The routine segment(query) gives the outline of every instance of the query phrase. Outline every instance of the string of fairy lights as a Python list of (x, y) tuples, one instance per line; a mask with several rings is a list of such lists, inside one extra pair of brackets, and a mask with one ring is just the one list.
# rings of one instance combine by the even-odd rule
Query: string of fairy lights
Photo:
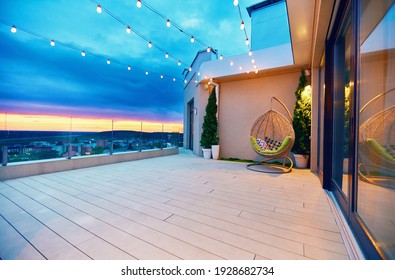
[[(101, 60), (105, 60), (107, 64), (116, 63), (129, 71), (133, 70), (142, 71), (147, 75), (152, 74), (156, 75), (162, 79), (166, 78), (170, 79), (174, 82), (180, 79), (175, 77), (174, 77), (146, 69), (119, 61), (105, 56), (96, 54), (92, 52), (88, 52), (83, 48), (79, 48), (56, 39), (45, 35), (43, 35), (20, 26), (16, 27), (16, 25), (0, 20), (0, 23), (10, 27), (10, 32), (15, 33), (19, 30), (49, 42), (52, 47), (59, 45), (79, 52), (84, 57), (88, 55), (95, 57)], [(95, 0), (90, 0), (96, 7), (96, 12), (100, 14), (104, 12), (114, 19), (124, 27), (127, 34), (133, 33), (146, 42), (149, 48), (153, 47), (163, 53), (165, 59), (171, 59), (175, 60), (178, 66), (183, 65), (188, 72), (193, 71), (192, 67), (185, 63), (180, 59), (171, 54), (163, 48), (145, 36), (135, 28), (119, 17), (106, 7), (104, 7)], [(183, 34), (187, 36), (192, 44), (196, 42), (205, 47), (207, 52), (215, 51), (216, 55), (218, 51), (182, 27), (174, 21), (156, 9), (144, 0), (137, 0), (136, 4), (137, 8), (144, 7), (163, 19), (167, 27), (174, 27)], [(240, 20), (240, 28), (244, 33), (245, 38), (245, 43), (248, 49), (248, 54), (252, 57), (251, 62), (256, 73), (258, 71), (255, 62), (247, 33), (245, 27), (244, 21), (242, 17), (241, 9), (238, 0), (234, 0), (233, 3), (235, 7), (237, 7)], [(219, 54), (219, 60), (223, 60), (223, 55)], [(230, 66), (234, 66), (234, 62), (230, 60)], [(185, 78), (183, 83), (187, 84), (189, 81)], [(242, 71), (242, 66), (239, 66), (239, 70)], [(250, 73), (249, 69), (246, 73)], [(199, 72), (197, 76), (201, 76)], [(196, 79), (194, 83), (198, 83)]]
[(86, 48), (79, 48), (48, 36), (32, 31), (24, 27), (20, 26), (13, 25), (0, 19), (0, 23), (9, 27), (12, 33), (17, 33), (17, 31), (21, 31), (29, 34), (43, 40), (49, 42), (50, 46), (54, 47), (56, 46), (60, 46), (76, 51), (80, 53), (82, 57), (88, 56), (92, 56), (105, 61), (108, 65), (113, 64), (117, 64), (121, 66), (129, 71), (133, 70), (142, 72), (146, 75), (154, 75), (162, 79), (170, 79), (174, 82), (178, 80), (182, 79), (182, 77), (172, 77), (169, 75), (165, 75), (161, 73), (153, 71), (129, 64), (101, 55), (92, 52), (86, 51)]

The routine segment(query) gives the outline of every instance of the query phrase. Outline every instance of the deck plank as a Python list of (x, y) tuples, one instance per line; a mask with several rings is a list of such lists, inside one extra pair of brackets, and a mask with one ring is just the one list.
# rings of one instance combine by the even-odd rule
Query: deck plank
[[(279, 176), (275, 176), (248, 171), (243, 163), (207, 160), (183, 152), (178, 155), (101, 166), (33, 176), (0, 182), (0, 258), (7, 259), (215, 259), (347, 259), (348, 255), (326, 196), (316, 176), (310, 172), (299, 170)], [(9, 239), (15, 240), (15, 246), (9, 246)]]

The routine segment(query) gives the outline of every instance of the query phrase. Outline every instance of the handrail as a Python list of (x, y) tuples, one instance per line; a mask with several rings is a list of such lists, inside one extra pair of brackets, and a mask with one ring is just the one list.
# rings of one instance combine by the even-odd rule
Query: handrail
[(288, 114), (290, 121), (292, 122), (293, 119), (291, 114), (287, 107), (286, 106), (281, 100), (274, 96), (272, 96), (272, 99), (274, 99), (280, 103), (286, 111)]
[(361, 114), (370, 104), (383, 96), (394, 90), (395, 90), (395, 88), (393, 88), (385, 92), (383, 92), (379, 94), (370, 100), (361, 108), (359, 113)]

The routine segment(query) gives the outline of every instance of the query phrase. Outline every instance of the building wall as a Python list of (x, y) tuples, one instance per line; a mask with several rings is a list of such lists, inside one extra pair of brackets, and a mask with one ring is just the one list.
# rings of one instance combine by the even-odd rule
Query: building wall
[(287, 116), (282, 106), (276, 101), (271, 102), (271, 97), (275, 96), (284, 102), (288, 109), (292, 115), (295, 101), (295, 97), (294, 93), (297, 88), (301, 69), (297, 67), (285, 74), (269, 75), (260, 78), (220, 83), (219, 116), (220, 158), (235, 158), (257, 160), (262, 158), (254, 152), (249, 141), (249, 133), (252, 125), (258, 117), (271, 108), (271, 103), (274, 109)]

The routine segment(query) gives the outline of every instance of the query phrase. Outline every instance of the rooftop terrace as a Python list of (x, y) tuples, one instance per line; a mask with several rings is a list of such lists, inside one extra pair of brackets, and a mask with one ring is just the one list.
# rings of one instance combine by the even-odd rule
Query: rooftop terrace
[(246, 170), (245, 163), (206, 160), (181, 149), (180, 154), (175, 155), (27, 177), (0, 182), (0, 258), (5, 259), (172, 259), (348, 259), (348, 255), (326, 193), (321, 187), (318, 178), (308, 170), (293, 170), (292, 174), (268, 175)]

